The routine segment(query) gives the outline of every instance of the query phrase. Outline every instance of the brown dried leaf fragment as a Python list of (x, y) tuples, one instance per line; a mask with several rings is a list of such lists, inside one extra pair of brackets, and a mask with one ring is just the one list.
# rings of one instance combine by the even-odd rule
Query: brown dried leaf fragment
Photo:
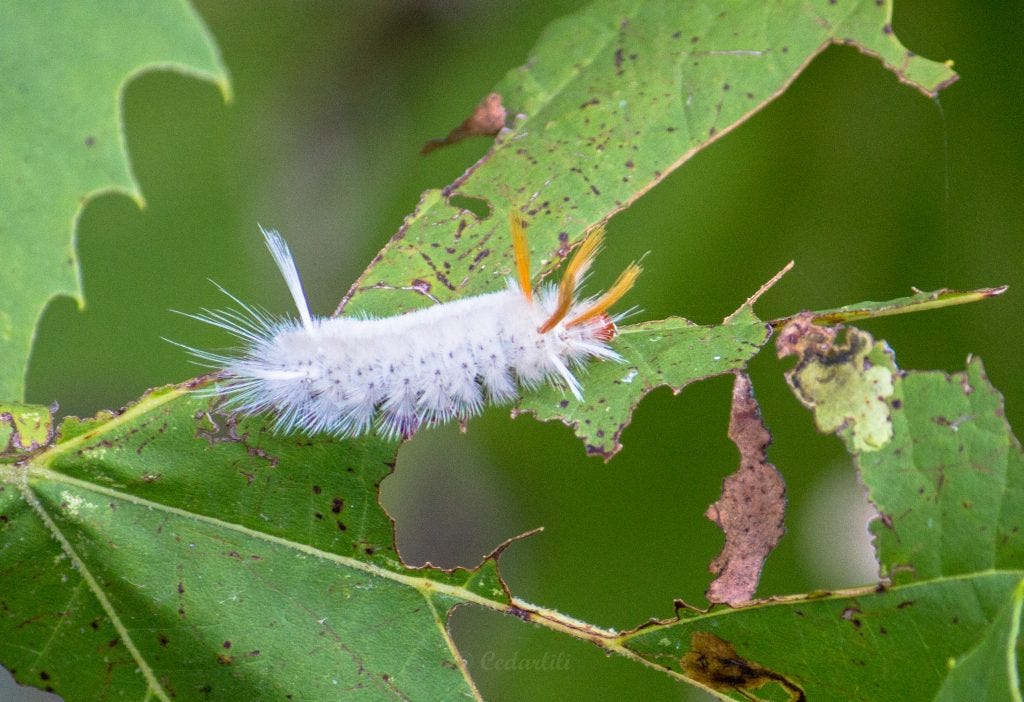
[(765, 559), (784, 534), (784, 515), (786, 503), (785, 484), (781, 475), (767, 459), (767, 449), (771, 442), (771, 434), (764, 425), (748, 374), (738, 371), (734, 382), (729, 437), (736, 444), (741, 456), (739, 469), (724, 480), (722, 497), (710, 506), (705, 515), (721, 527), (727, 538), (722, 551), (709, 566), (709, 570), (717, 576), (707, 591), (708, 600), (713, 603), (726, 603), (732, 606), (749, 601), (754, 595)]
[(718, 691), (735, 690), (749, 699), (746, 690), (756, 689), (774, 681), (782, 686), (789, 696), (789, 702), (804, 702), (806, 696), (802, 689), (784, 676), (754, 662), (742, 658), (732, 644), (711, 633), (698, 631), (693, 633), (691, 640), (691, 649), (680, 659), (680, 666), (687, 676)]
[(433, 139), (425, 143), (421, 150), (421, 154), (426, 155), (439, 148), (453, 144), (470, 137), (477, 136), (495, 136), (506, 124), (507, 113), (502, 103), (502, 98), (500, 94), (495, 92), (490, 94), (477, 106), (469, 117), (442, 139)]

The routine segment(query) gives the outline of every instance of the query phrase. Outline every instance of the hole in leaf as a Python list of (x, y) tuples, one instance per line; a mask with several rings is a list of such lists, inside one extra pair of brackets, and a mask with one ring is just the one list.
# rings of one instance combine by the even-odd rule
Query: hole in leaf
[(492, 215), (492, 210), (489, 204), (485, 199), (458, 195), (453, 195), (448, 200), (449, 204), (457, 208), (468, 211), (474, 214), (478, 220), (483, 220), (488, 218)]

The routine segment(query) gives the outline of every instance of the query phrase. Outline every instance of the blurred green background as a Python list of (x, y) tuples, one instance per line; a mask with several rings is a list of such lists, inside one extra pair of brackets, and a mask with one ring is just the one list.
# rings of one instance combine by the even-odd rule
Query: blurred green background
[[(208, 279), (276, 312), (291, 309), (287, 294), (260, 242), (256, 224), (279, 228), (292, 243), (313, 309), (326, 315), (426, 189), (444, 187), (487, 150), (488, 140), (472, 140), (422, 158), (418, 147), (459, 123), (505, 72), (521, 64), (547, 23), (579, 6), (569, 2), (217, 2), (194, 3), (218, 42), (231, 74), (236, 100), (226, 105), (213, 85), (171, 73), (144, 74), (128, 85), (123, 106), (129, 152), (147, 204), (141, 212), (126, 196), (104, 195), (86, 207), (78, 233), (87, 308), (80, 312), (67, 298), (54, 301), (43, 316), (28, 375), (28, 401), (60, 404), (62, 414), (89, 414), (129, 403), (149, 387), (186, 379), (199, 371), (162, 336), (200, 347), (221, 346), (223, 336), (173, 312), (226, 303)], [(798, 266), (757, 305), (763, 318), (943, 287), (968, 288), (1010, 283), (1008, 295), (980, 304), (862, 324), (892, 344), (902, 368), (960, 370), (969, 352), (983, 357), (991, 380), (1006, 395), (1008, 420), (1019, 430), (1024, 424), (1022, 225), (1024, 221), (1024, 3), (930, 2), (897, 2), (893, 28), (906, 46), (930, 59), (954, 59), (961, 78), (934, 103), (902, 84), (875, 60), (847, 47), (832, 47), (812, 63), (785, 94), (735, 132), (699, 154), (610, 224), (608, 251), (595, 270), (595, 287), (610, 280), (626, 261), (651, 252), (631, 301), (643, 310), (634, 320), (680, 315), (702, 324), (720, 321), (791, 258)], [(383, 485), (383, 501), (397, 521), (397, 541), (408, 564), (474, 565), (503, 540), (542, 525), (544, 532), (514, 545), (501, 557), (504, 576), (516, 596), (606, 627), (623, 629), (673, 613), (673, 597), (703, 606), (707, 564), (722, 545), (721, 533), (702, 515), (738, 459), (726, 433), (730, 378), (693, 385), (678, 396), (660, 389), (642, 403), (614, 461), (588, 459), (567, 428), (492, 409), (462, 434), (454, 426), (421, 432), (400, 454), (397, 473)], [(781, 377), (786, 366), (767, 349), (751, 366), (755, 387), (776, 440), (770, 453), (789, 485), (788, 535), (767, 563), (759, 595), (868, 583), (872, 576), (864, 529), (866, 508), (839, 440), (819, 435)], [(486, 699), (691, 699), (691, 692), (652, 670), (510, 618), (464, 607), (451, 624)]]

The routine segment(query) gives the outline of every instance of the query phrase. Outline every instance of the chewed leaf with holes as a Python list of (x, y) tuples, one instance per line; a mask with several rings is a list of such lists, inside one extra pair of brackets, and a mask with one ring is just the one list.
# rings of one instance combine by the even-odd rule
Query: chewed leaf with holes
[(558, 419), (571, 426), (584, 443), (588, 453), (610, 458), (622, 448), (619, 439), (639, 401), (655, 387), (666, 385), (678, 392), (691, 382), (743, 368), (767, 341), (770, 331), (766, 324), (754, 318), (735, 323), (709, 326), (701, 326), (682, 319), (670, 319), (623, 327), (612, 346), (626, 361), (621, 364), (609, 361), (590, 364), (582, 378), (585, 389), (584, 399), (576, 400), (563, 391), (551, 387), (527, 394), (520, 404), (520, 411), (532, 413), (542, 420)]
[(141, 200), (141, 194), (130, 169), (120, 119), (120, 93), (127, 81), (139, 72), (156, 67), (189, 73), (214, 81), (227, 93), (227, 74), (203, 24), (184, 2), (143, 2), (126, 9), (121, 3), (65, 3), (46, 11), (32, 3), (5, 3), (3, 11), (3, 39), (0, 43), (0, 103), (3, 107), (3, 128), (0, 132), (0, 163), (4, 163), (4, 176), (0, 181), (0, 316), (0, 401), (21, 400), (24, 374), (37, 319), (48, 300), (57, 295), (70, 295), (82, 303), (78, 267), (72, 239), (79, 214), (88, 197), (103, 191), (121, 191)]
[(993, 570), (1018, 569), (1024, 566), (1024, 453), (1006, 423), (1001, 395), (991, 386), (979, 360), (973, 359), (962, 373), (912, 372), (897, 381), (892, 402), (893, 439), (880, 451), (859, 453), (856, 461), (870, 498), (884, 516), (871, 525), (883, 574), (899, 582)]
[[(768, 340), (772, 328), (801, 320), (806, 325), (819, 318), (834, 320), (898, 314), (977, 301), (1003, 293), (1005, 287), (959, 292), (942, 290), (884, 302), (866, 302), (834, 310), (804, 313), (770, 323), (760, 320), (753, 311), (753, 303), (782, 275), (783, 271), (761, 288), (734, 313), (717, 325), (697, 325), (684, 319), (672, 318), (622, 327), (612, 345), (625, 361), (621, 364), (611, 362), (591, 363), (580, 377), (586, 391), (581, 402), (557, 389), (548, 387), (526, 394), (516, 410), (532, 414), (543, 420), (559, 420), (572, 427), (589, 453), (609, 459), (621, 449), (620, 435), (630, 421), (633, 411), (644, 396), (656, 387), (667, 386), (677, 393), (692, 382), (743, 369)], [(884, 384), (888, 375), (880, 361), (885, 357), (884, 349), (865, 349), (860, 359), (862, 374), (867, 373), (870, 389), (878, 395), (892, 390)], [(889, 429), (887, 408), (881, 400), (874, 414), (868, 413), (870, 432), (859, 435), (862, 440), (881, 442)], [(846, 415), (829, 405), (822, 415), (828, 419), (827, 425), (851, 430)], [(875, 368), (864, 371), (863, 367), (869, 351), (877, 356)], [(840, 403), (863, 401), (839, 393)]]
[[(624, 644), (647, 660), (698, 679), (723, 692), (776, 690), (771, 699), (830, 701), (916, 700), (1021, 699), (1018, 669), (1021, 656), (1020, 620), (1024, 593), (1024, 452), (1005, 419), (1001, 397), (988, 381), (979, 362), (973, 359), (963, 373), (903, 372), (888, 364), (895, 384), (890, 398), (892, 437), (882, 448), (860, 448), (855, 434), (840, 431), (882, 516), (872, 524), (883, 573), (895, 583), (860, 590), (786, 598), (737, 610), (682, 611), (679, 620), (651, 624), (623, 636)], [(870, 338), (857, 331), (866, 348), (875, 346)]]
[[(211, 401), (188, 394), (191, 385), (153, 391), (122, 413), (63, 422), (54, 443), (33, 453), (8, 456), (0, 466), (0, 585), (7, 616), (0, 617), (0, 659), (22, 682), (52, 688), (69, 700), (97, 700), (107, 690), (166, 699), (259, 697), (268, 694), (318, 699), (357, 689), (371, 691), (371, 696), (434, 700), (474, 693), (446, 627), (448, 612), (459, 603), (474, 603), (620, 650), (620, 636), (520, 602), (508, 593), (497, 572), (497, 551), (476, 571), (405, 568), (394, 548), (392, 524), (377, 501), (379, 484), (391, 469), (395, 446), (369, 435), (350, 441), (275, 435), (261, 416), (239, 419), (209, 414)], [(685, 375), (689, 366), (723, 361), (705, 357), (707, 343), (739, 344), (752, 355), (769, 333), (746, 304), (721, 326), (706, 328), (671, 319), (649, 328), (637, 346), (639, 357)], [(965, 436), (978, 437), (966, 424), (992, 425), (999, 409), (978, 379), (971, 379), (977, 408), (954, 415)], [(1020, 560), (1015, 539), (1007, 540), (1000, 564)], [(1010, 530), (1021, 509), (1008, 503), (1000, 529)], [(1007, 470), (1008, 485), (1019, 486), (1019, 446), (1015, 465)], [(900, 532), (901, 543), (912, 546), (916, 533)], [(628, 365), (605, 363), (594, 366), (628, 372)], [(1005, 450), (1014, 445), (1005, 433), (995, 443)], [(758, 653), (754, 660), (768, 670), (771, 658)], [(958, 498), (980, 501), (965, 491)], [(962, 384), (947, 384), (963, 394)]]
[(50, 409), (42, 406), (19, 404), (0, 404), (0, 461), (12, 459), (45, 446), (52, 440), (54, 428)]
[(800, 362), (786, 374), (786, 378), (798, 399), (814, 413), (816, 424), (821, 431), (839, 433), (857, 453), (883, 448), (892, 438), (893, 432), (890, 401), (894, 393), (895, 370), (891, 352), (883, 343), (875, 343), (869, 334), (853, 328), (847, 329), (843, 341), (837, 340), (835, 328), (816, 326), (807, 322), (814, 314), (808, 312), (796, 319), (781, 332), (778, 345), (781, 354), (800, 353)]
[(447, 612), (458, 602), (486, 601), (499, 608), (509, 601), (492, 557), (476, 571), (411, 570), (401, 565), (393, 544), (392, 524), (377, 502), (377, 485), (390, 471), (394, 446), (378, 441), (344, 442), (276, 437), (264, 432), (259, 420), (237, 424), (205, 414), (205, 404), (173, 388), (154, 392), (120, 415), (65, 422), (55, 445), (21, 465), (0, 466), (4, 483), (0, 498), (0, 586), (7, 616), (0, 618), (0, 657), (20, 681), (54, 690), (68, 700), (100, 700), (115, 690), (118, 696), (165, 699), (333, 699), (362, 690), (374, 697), (438, 700), (473, 694), (446, 630)]
[[(508, 211), (520, 210), (532, 217), (531, 244), (534, 270), (551, 270), (587, 229), (629, 205), (701, 149), (734, 128), (784, 91), (812, 58), (833, 43), (850, 44), (879, 59), (901, 81), (931, 97), (957, 78), (950, 66), (915, 55), (898, 41), (891, 28), (892, 7), (889, 1), (757, 3), (721, 6), (715, 3), (641, 1), (630, 3), (604, 0), (550, 25), (523, 66), (512, 70), (495, 88), (509, 124), (486, 155), (446, 189), (428, 191), (397, 233), (346, 296), (345, 308), (385, 314), (500, 288), (513, 267), (506, 221)], [(462, 95), (467, 112), (483, 95)]]

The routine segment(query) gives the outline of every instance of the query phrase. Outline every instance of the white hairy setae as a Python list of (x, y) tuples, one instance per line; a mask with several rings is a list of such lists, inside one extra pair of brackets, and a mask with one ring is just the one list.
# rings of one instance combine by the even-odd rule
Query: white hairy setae
[(411, 436), (421, 425), (465, 419), (478, 413), (486, 402), (505, 403), (518, 399), (520, 387), (532, 388), (547, 382), (566, 388), (578, 399), (583, 395), (573, 371), (591, 359), (622, 360), (606, 343), (614, 336), (616, 318), (605, 313), (631, 287), (641, 269), (632, 263), (607, 292), (597, 298), (575, 299), (582, 277), (600, 246), (604, 230), (595, 228), (585, 239), (566, 269), (560, 285), (532, 289), (524, 224), (515, 214), (511, 219), (517, 275), (503, 291), (470, 297), (387, 318), (316, 317), (310, 313), (294, 261), (285, 241), (276, 231), (263, 230), (266, 244), (286, 282), (297, 307), (299, 319), (278, 318), (236, 300), (241, 310), (205, 311), (192, 317), (230, 331), (241, 344), (234, 355), (189, 349), (194, 355), (221, 371), (221, 381), (209, 392), (226, 397), (224, 409), (246, 413), (272, 412), (276, 418), (275, 428), (351, 437), (375, 429), (388, 438)]

